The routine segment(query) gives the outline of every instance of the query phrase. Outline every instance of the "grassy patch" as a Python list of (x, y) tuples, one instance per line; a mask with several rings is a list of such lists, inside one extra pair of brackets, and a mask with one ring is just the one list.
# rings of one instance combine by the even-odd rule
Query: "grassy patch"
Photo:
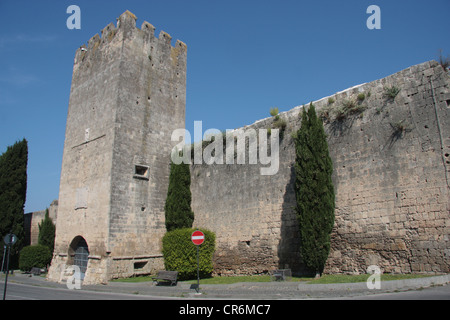
[[(225, 277), (227, 276), (221, 277), (213, 277), (204, 279), (200, 279), (200, 283), (203, 284), (230, 284), (242, 282), (270, 282), (271, 280), (269, 275), (259, 275), (257, 276), (235, 276)], [(188, 283), (195, 283), (198, 281), (196, 280), (189, 280), (184, 282)]]
[[(244, 282), (273, 282), (271, 275), (254, 275), (252, 276), (244, 276), (214, 277), (206, 279), (200, 279), (200, 284), (230, 284)], [(295, 277), (291, 277), (288, 282), (293, 282), (308, 281), (312, 279), (312, 278)], [(184, 283), (196, 283), (198, 280), (189, 280)]]
[[(306, 282), (309, 284), (323, 284), (346, 283), (366, 282), (370, 275), (368, 274), (363, 274), (359, 275), (324, 275), (320, 278), (316, 279), (309, 277), (291, 277), (290, 282)], [(272, 280), (271, 275), (254, 275), (250, 276), (231, 276), (215, 277), (200, 279), (200, 284), (230, 284), (242, 282), (271, 282)], [(410, 274), (381, 274), (381, 281), (402, 280), (434, 276), (436, 275)], [(152, 282), (152, 275), (148, 276), (141, 276), (129, 278), (125, 278), (110, 280), (113, 282), (125, 282), (129, 283), (148, 282)], [(196, 280), (178, 281), (182, 283), (194, 284), (198, 281)]]
[(111, 282), (122, 282), (130, 283), (149, 282), (153, 282), (152, 277), (154, 277), (157, 275), (150, 275), (146, 276), (139, 276), (127, 278), (112, 279)]
[[(363, 274), (359, 275), (325, 275), (320, 278), (311, 280), (307, 283), (311, 284), (324, 284), (345, 283), (349, 283), (366, 282), (370, 275), (368, 274)], [(434, 275), (410, 274), (381, 274), (381, 281), (401, 280), (418, 278), (434, 276)]]

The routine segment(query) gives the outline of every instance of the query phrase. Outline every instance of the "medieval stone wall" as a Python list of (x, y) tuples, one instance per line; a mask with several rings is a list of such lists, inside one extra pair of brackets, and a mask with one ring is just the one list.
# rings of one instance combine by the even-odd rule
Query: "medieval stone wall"
[[(338, 273), (364, 273), (369, 265), (377, 265), (385, 272), (448, 272), (450, 267), (449, 217), (450, 121), (450, 78), (440, 65), (433, 61), (412, 67), (380, 80), (354, 87), (314, 102), (319, 114), (323, 117), (334, 168), (333, 178), (336, 194), (336, 221), (332, 236), (332, 247), (325, 272)], [(299, 255), (298, 228), (295, 214), (294, 175), (293, 166), (295, 159), (293, 139), (290, 134), (300, 128), (300, 106), (280, 115), (289, 123), (280, 145), (280, 171), (274, 176), (260, 176), (260, 165), (193, 165), (191, 190), (193, 197), (192, 207), (195, 214), (195, 226), (212, 229), (217, 235), (217, 249), (214, 260), (216, 274), (237, 274), (260, 273), (276, 268), (289, 267), (300, 274), (303, 270)], [(360, 111), (340, 115), (337, 110), (347, 103), (353, 103)], [(274, 120), (269, 118), (244, 128), (269, 128)], [(399, 93), (393, 98), (386, 94), (389, 88), (399, 88)]]
[[(24, 215), (24, 221), (25, 241), (26, 245), (34, 245), (38, 244), (39, 230), (39, 224), (44, 220), (45, 216), (46, 210), (42, 210), (40, 211), (32, 212)], [(50, 205), (48, 209), (49, 211), (49, 216), (54, 224), (56, 224), (57, 215), (58, 207), (58, 200), (54, 200)]]
[[(86, 242), (89, 253), (84, 283), (105, 282), (112, 278), (151, 273), (163, 268), (161, 241), (165, 231), (164, 206), (168, 185), (170, 154), (175, 142), (171, 141), (172, 131), (185, 127), (186, 76), (186, 45), (179, 40), (172, 47), (170, 34), (163, 32), (156, 38), (153, 26), (146, 22), (136, 29), (136, 17), (128, 10), (119, 17), (117, 25), (110, 24), (76, 52), (67, 120), (61, 177), (54, 255), (48, 278), (54, 281), (63, 281), (65, 268), (73, 264), (78, 244)], [(351, 88), (314, 102), (324, 122), (334, 166), (333, 178), (336, 194), (336, 221), (332, 236), (332, 247), (325, 271), (333, 273), (364, 273), (369, 265), (378, 265), (385, 272), (449, 272), (450, 251), (449, 234), (450, 107), (449, 74), (433, 61), (408, 68), (389, 77)], [(298, 227), (294, 207), (294, 144), (291, 134), (300, 129), (300, 106), (279, 115), (288, 123), (279, 147), (279, 171), (274, 175), (262, 175), (260, 170), (268, 165), (253, 164), (191, 165), (192, 208), (195, 213), (195, 226), (208, 228), (216, 233), (217, 247), (214, 259), (216, 274), (258, 274), (277, 268), (290, 268), (299, 273), (304, 272), (299, 253)], [(266, 129), (273, 126), (274, 118), (266, 118), (242, 129)], [(400, 90), (397, 95), (388, 96), (388, 89)]]
[(59, 204), (54, 256), (49, 274), (49, 280), (61, 281), (66, 267), (73, 264), (78, 243), (86, 241), (89, 253), (87, 269), (84, 280), (85, 284), (105, 282), (112, 278), (150, 273), (163, 268), (161, 249), (161, 239), (165, 232), (164, 207), (168, 184), (170, 152), (174, 144), (171, 140), (172, 130), (185, 127), (186, 63), (186, 45), (179, 40), (172, 47), (170, 35), (163, 31), (156, 37), (154, 33), (155, 28), (145, 21), (140, 29), (136, 27), (136, 16), (127, 10), (118, 18), (117, 27), (111, 23), (102, 30), (102, 36), (96, 35), (76, 52), (69, 105), (60, 185)]

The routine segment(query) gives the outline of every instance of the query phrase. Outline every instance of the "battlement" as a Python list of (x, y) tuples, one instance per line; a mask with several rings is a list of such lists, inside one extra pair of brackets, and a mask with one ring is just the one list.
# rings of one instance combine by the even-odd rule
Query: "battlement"
[(162, 45), (177, 49), (177, 55), (186, 54), (187, 49), (187, 45), (180, 40), (177, 40), (174, 46), (172, 46), (172, 38), (170, 34), (164, 31), (160, 32), (157, 38), (155, 34), (155, 27), (147, 21), (142, 22), (141, 28), (137, 28), (136, 25), (137, 18), (134, 14), (127, 10), (117, 18), (117, 25), (111, 22), (101, 30), (100, 34), (95, 34), (87, 43), (82, 45), (76, 52), (75, 63), (82, 61), (91, 52), (95, 52), (100, 47), (105, 44), (109, 44), (115, 40), (120, 33), (122, 39), (130, 39), (134, 37), (139, 38), (145, 42), (157, 42)]

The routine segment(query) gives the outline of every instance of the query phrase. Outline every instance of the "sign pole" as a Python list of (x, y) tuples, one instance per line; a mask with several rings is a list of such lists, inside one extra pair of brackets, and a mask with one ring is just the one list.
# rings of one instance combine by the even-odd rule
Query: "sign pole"
[(8, 245), (7, 248), (6, 268), (6, 274), (4, 286), (3, 299), (4, 301), (6, 297), (7, 285), (9, 270), (9, 265), (10, 247), (12, 246)]
[(15, 234), (9, 233), (3, 238), (4, 242), (7, 247), (7, 251), (6, 266), (6, 274), (4, 288), (3, 299), (4, 301), (6, 297), (7, 285), (9, 270), (10, 250), (12, 245), (14, 245), (17, 240), (17, 238)]
[(204, 242), (205, 238), (205, 234), (197, 229), (191, 236), (191, 240), (197, 247), (197, 285), (196, 290), (198, 294), (199, 292), (199, 278), (200, 280), (199, 271), (199, 246)]
[(5, 244), (4, 247), (3, 256), (2, 263), (1, 272), (4, 272), (4, 265), (6, 256), (5, 252), (6, 253), (7, 246)]
[(199, 245), (197, 245), (197, 286), (196, 290), (198, 294), (199, 292), (199, 277), (200, 279), (199, 274)]

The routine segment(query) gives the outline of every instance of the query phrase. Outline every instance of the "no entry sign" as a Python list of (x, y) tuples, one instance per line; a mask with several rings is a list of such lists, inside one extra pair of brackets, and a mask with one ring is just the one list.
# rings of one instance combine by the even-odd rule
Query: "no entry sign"
[(198, 230), (194, 232), (193, 231), (191, 238), (192, 242), (196, 245), (200, 245), (204, 242), (205, 238), (204, 233)]

